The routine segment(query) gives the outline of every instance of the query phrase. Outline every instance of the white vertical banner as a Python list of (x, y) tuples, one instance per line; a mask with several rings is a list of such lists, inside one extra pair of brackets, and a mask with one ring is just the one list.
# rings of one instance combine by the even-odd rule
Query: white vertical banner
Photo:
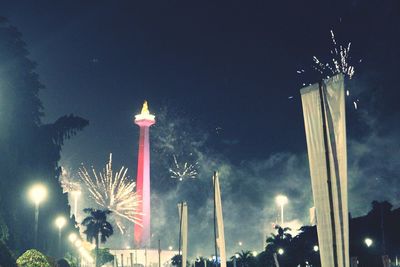
[(306, 136), (310, 171), (314, 203), (316, 212), (317, 229), (321, 262), (322, 267), (350, 267), (349, 250), (348, 196), (347, 189), (347, 160), (344, 80), (343, 75), (340, 74), (316, 84), (301, 89), (301, 94)]
[(182, 267), (186, 267), (187, 257), (187, 248), (188, 228), (188, 209), (187, 204), (186, 202), (182, 202), (178, 204), (179, 215), (180, 223), (180, 244), (182, 251)]
[(219, 173), (215, 172), (213, 177), (214, 189), (215, 204), (216, 226), (216, 243), (219, 251), (220, 261), (220, 266), (222, 267), (226, 267), (226, 252), (225, 248), (224, 227), (222, 209), (221, 195), (218, 174)]

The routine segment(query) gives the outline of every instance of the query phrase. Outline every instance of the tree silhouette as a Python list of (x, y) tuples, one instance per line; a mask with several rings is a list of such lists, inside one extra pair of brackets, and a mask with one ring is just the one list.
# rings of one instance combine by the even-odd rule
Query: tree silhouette
[(292, 237), (290, 233), (287, 232), (291, 230), (290, 228), (283, 228), (277, 225), (275, 227), (277, 234), (271, 234), (271, 236), (266, 239), (266, 253), (270, 262), (276, 252), (279, 254), (279, 250), (283, 251), (283, 255), (278, 255), (279, 261), (281, 267), (288, 266), (293, 266), (292, 261), (291, 253), (292, 249), (291, 245)]
[(271, 236), (266, 239), (267, 247), (266, 245), (266, 250), (270, 249), (274, 249), (275, 251), (280, 248), (284, 248), (289, 247), (292, 237), (290, 233), (287, 232), (291, 230), (292, 229), (285, 227), (287, 228), (282, 228), (276, 224), (275, 229), (277, 230), (277, 234), (271, 234)]
[[(68, 200), (66, 195), (62, 193), (58, 180), (61, 170), (58, 164), (63, 143), (87, 125), (88, 121), (73, 115), (63, 116), (54, 123), (42, 124), (43, 107), (38, 94), (44, 87), (35, 71), (36, 65), (29, 57), (29, 53), (19, 31), (4, 18), (0, 17), (0, 130), (0, 150), (3, 156), (0, 157), (0, 217), (1, 239), (14, 251), (18, 254), (33, 247), (33, 229), (32, 220), (34, 215), (32, 203), (27, 202), (25, 195), (28, 187), (34, 182), (40, 182), (46, 185), (51, 195), (51, 201), (46, 201), (40, 212), (39, 236), (40, 240), (37, 247), (47, 254), (57, 254), (57, 241), (54, 237), (54, 232), (48, 230), (48, 225), (52, 224), (56, 213), (69, 214)], [(73, 229), (74, 222), (70, 220), (68, 228)]]
[[(95, 239), (96, 251), (96, 266), (98, 266), (99, 260), (98, 262), (99, 241), (104, 244), (108, 238), (113, 234), (113, 228), (111, 224), (107, 220), (107, 216), (112, 212), (108, 210), (101, 210), (90, 208), (85, 208), (83, 211), (89, 215), (83, 220), (81, 224), (86, 227), (86, 230), (83, 232), (86, 236), (87, 241), (91, 242)], [(99, 239), (100, 236), (100, 241)]]
[(306, 262), (311, 265), (317, 267), (321, 266), (320, 263), (320, 259), (319, 252), (317, 235), (316, 226), (304, 226), (300, 228), (300, 233), (292, 239), (291, 244), (291, 252), (292, 252), (291, 256), (296, 266), (302, 266), (300, 267), (306, 266)]
[[(252, 251), (245, 251), (241, 250), (243, 251), (236, 253), (238, 255), (237, 259), (237, 263), (238, 263), (240, 267), (249, 267), (252, 262), (254, 262), (254, 258), (251, 252)], [(232, 258), (237, 256), (235, 255)]]

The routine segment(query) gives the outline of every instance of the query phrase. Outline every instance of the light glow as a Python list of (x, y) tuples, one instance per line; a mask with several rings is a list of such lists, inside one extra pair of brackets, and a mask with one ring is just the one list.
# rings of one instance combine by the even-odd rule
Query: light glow
[(66, 225), (67, 221), (65, 218), (66, 217), (60, 216), (56, 218), (55, 222), (56, 226), (60, 229), (62, 228)]
[(370, 238), (365, 238), (364, 243), (365, 243), (367, 247), (369, 247), (373, 244), (373, 240)]
[(77, 234), (75, 233), (71, 233), (68, 237), (69, 241), (72, 243), (74, 243), (77, 239)]
[(288, 198), (284, 195), (278, 195), (275, 200), (276, 200), (276, 203), (280, 206), (286, 205), (288, 202)]
[(33, 186), (32, 187), (29, 192), (29, 196), (32, 201), (37, 205), (38, 205), (47, 198), (47, 190), (45, 186), (41, 184), (37, 184)]

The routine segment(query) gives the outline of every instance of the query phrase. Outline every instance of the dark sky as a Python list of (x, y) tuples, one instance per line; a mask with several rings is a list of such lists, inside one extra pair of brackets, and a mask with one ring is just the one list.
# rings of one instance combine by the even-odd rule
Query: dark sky
[[(312, 55), (328, 56), (331, 45), (329, 30), (334, 29), (340, 39), (353, 42), (354, 58), (366, 58), (377, 37), (376, 28), (387, 13), (400, 14), (392, 10), (397, 7), (394, 1), (383, 1), (388, 4), (361, 4), (356, 1), (310, 1), (305, 4), (301, 1), (234, 1), (216, 3), (199, 1), (152, 1), (145, 4), (137, 1), (9, 1), (0, 5), (3, 14), (22, 32), (34, 59), (39, 63), (38, 71), (47, 89), (42, 94), (47, 120), (51, 121), (63, 114), (72, 112), (90, 120), (91, 125), (82, 140), (86, 144), (78, 146), (85, 159), (96, 149), (96, 153), (106, 153), (132, 143), (131, 120), (145, 98), (149, 100), (151, 109), (156, 113), (164, 106), (170, 106), (188, 116), (210, 133), (221, 126), (223, 138), (238, 144), (231, 155), (237, 160), (263, 156), (269, 153), (282, 150), (305, 149), (298, 90), (302, 83), (314, 82), (310, 76), (297, 75), (296, 70), (310, 68)], [(123, 150), (124, 158), (129, 154), (129, 150)], [(288, 97), (294, 95), (294, 101), (288, 101)]]
[[(284, 176), (290, 180), (290, 170), (305, 174), (300, 183), (309, 189), (308, 164), (303, 159), (306, 147), (299, 91), (303, 83), (316, 83), (320, 77), (312, 72), (312, 55), (329, 61), (331, 47), (330, 30), (334, 29), (339, 43), (352, 42), (351, 62), (356, 66), (356, 73), (349, 85), (352, 94), (348, 99), (348, 126), (349, 142), (354, 146), (355, 164), (350, 166), (355, 185), (363, 184), (363, 175), (372, 158), (376, 164), (389, 157), (390, 166), (381, 165), (367, 173), (373, 178), (384, 179), (377, 193), (361, 204), (355, 196), (350, 209), (366, 211), (372, 198), (383, 197), (387, 186), (392, 186), (399, 173), (399, 163), (391, 149), (399, 147), (398, 133), (399, 109), (398, 104), (399, 88), (397, 84), (400, 40), (400, 1), (318, 1), (140, 1), (50, 1), (0, 1), (0, 13), (21, 31), (31, 53), (31, 58), (39, 64), (37, 70), (46, 88), (41, 94), (46, 115), (43, 121), (50, 122), (64, 114), (73, 113), (89, 120), (91, 125), (65, 146), (62, 163), (75, 171), (81, 162), (100, 167), (105, 163), (109, 152), (113, 152), (115, 161), (129, 167), (134, 178), (138, 132), (132, 117), (139, 111), (145, 98), (149, 101), (150, 109), (158, 116), (168, 111), (168, 119), (176, 125), (184, 125), (176, 134), (184, 136), (201, 136), (204, 141), (201, 148), (194, 146), (193, 150), (201, 150), (203, 156), (218, 155), (216, 161), (240, 179), (260, 179), (265, 182), (265, 192), (270, 200), (280, 191), (301, 199), (293, 202), (293, 210), (302, 209), (296, 216), (305, 222), (310, 201), (306, 193), (284, 183), (280, 186), (275, 184)], [(247, 195), (249, 200), (254, 201), (251, 187), (248, 192), (240, 189), (240, 195)], [(270, 204), (259, 191), (258, 201)], [(245, 186), (232, 180), (232, 188)], [(368, 154), (373, 145), (380, 153)], [(353, 102), (359, 100), (359, 109), (354, 111)], [(393, 201), (398, 194), (396, 190), (388, 198)], [(361, 196), (371, 188), (356, 191)], [(295, 72), (301, 69), (307, 70), (302, 76)], [(272, 212), (264, 210), (266, 220)], [(273, 166), (277, 161), (284, 165)], [(294, 156), (296, 164), (290, 165)], [(297, 171), (294, 165), (303, 168)]]

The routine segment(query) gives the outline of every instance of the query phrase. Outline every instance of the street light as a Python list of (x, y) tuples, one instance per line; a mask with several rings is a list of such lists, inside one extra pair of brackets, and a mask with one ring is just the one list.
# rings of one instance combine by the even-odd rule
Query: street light
[(283, 255), (284, 254), (284, 250), (281, 248), (279, 248), (278, 251), (277, 251), (279, 255)]
[(369, 247), (373, 244), (373, 240), (370, 238), (365, 238), (364, 243), (365, 243), (367, 247)]
[(61, 216), (60, 216), (56, 218), (55, 223), (58, 229), (58, 236), (59, 240), (58, 247), (59, 252), (61, 253), (61, 232), (62, 228), (66, 225), (67, 221), (65, 217)]
[(276, 203), (280, 206), (281, 212), (281, 225), (283, 228), (284, 218), (283, 214), (284, 204), (285, 206), (288, 202), (288, 198), (286, 196), (282, 195), (278, 195), (275, 200), (276, 200)]
[(77, 234), (76, 233), (73, 233), (69, 234), (68, 238), (71, 243), (74, 243), (77, 239)]
[(47, 195), (47, 190), (45, 186), (41, 184), (36, 184), (31, 187), (29, 191), (29, 195), (30, 199), (34, 202), (35, 206), (35, 219), (34, 238), (34, 244), (36, 248), (37, 246), (38, 226), (39, 213), (39, 209), (40, 203), (46, 199)]
[(318, 253), (319, 249), (318, 245), (314, 245), (313, 249), (316, 253), (317, 251)]

